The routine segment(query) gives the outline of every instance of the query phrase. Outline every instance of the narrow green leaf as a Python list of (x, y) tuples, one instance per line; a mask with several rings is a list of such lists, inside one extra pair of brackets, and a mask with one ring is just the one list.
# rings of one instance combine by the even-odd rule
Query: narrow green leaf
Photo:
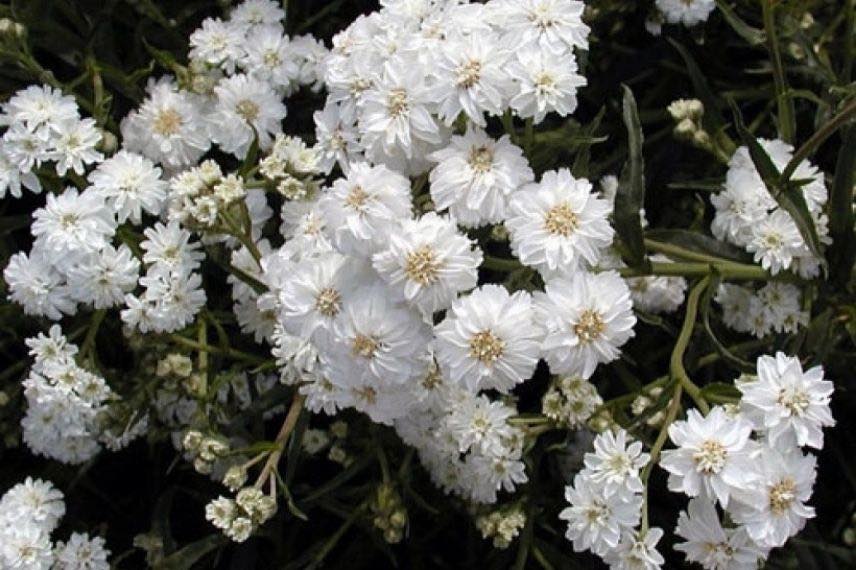
[(841, 284), (846, 283), (850, 276), (856, 257), (856, 238), (854, 234), (853, 191), (856, 180), (856, 125), (852, 125), (844, 131), (842, 143), (838, 155), (829, 203), (829, 228), (833, 242), (828, 255), (833, 279)]
[(779, 42), (776, 32), (775, 11), (776, 4), (768, 0), (761, 1), (766, 41), (772, 64), (776, 98), (778, 109), (778, 125), (780, 138), (790, 144), (794, 144), (796, 135), (796, 120), (793, 100), (787, 96), (788, 88)]
[(725, 0), (716, 0), (716, 4), (727, 23), (731, 26), (734, 31), (751, 45), (759, 45), (764, 43), (765, 39), (765, 35), (763, 31), (753, 27), (740, 18)]
[(752, 161), (767, 189), (780, 207), (790, 214), (809, 249), (823, 262), (825, 268), (825, 261), (820, 252), (820, 243), (813, 220), (810, 214), (802, 192), (794, 181), (783, 181), (780, 173), (770, 157), (752, 133), (746, 128), (739, 108), (732, 98), (730, 102), (733, 112), (736, 129), (742, 141), (748, 148)]
[(692, 251), (706, 254), (741, 263), (752, 263), (752, 256), (742, 249), (725, 242), (693, 231), (681, 229), (667, 229), (663, 228), (647, 230), (645, 236), (654, 240), (679, 246)]
[(606, 107), (602, 106), (597, 114), (588, 125), (586, 125), (580, 134), (582, 140), (588, 139), (589, 142), (585, 142), (573, 141), (572, 144), (578, 145), (578, 150), (573, 163), (571, 170), (575, 177), (588, 177), (589, 173), (589, 165), (592, 145), (606, 140), (606, 137), (594, 137), (606, 112)]
[(623, 101), (622, 106), (623, 118), (628, 134), (628, 159), (622, 171), (616, 196), (614, 213), (616, 229), (625, 247), (627, 262), (630, 267), (644, 267), (646, 262), (640, 211), (644, 203), (645, 188), (644, 173), (644, 163), (642, 154), (643, 136), (635, 99), (629, 87), (623, 85)]
[(225, 544), (227, 539), (224, 535), (218, 533), (210, 535), (186, 546), (165, 558), (155, 567), (159, 570), (188, 570), (194, 566), (199, 560), (209, 553)]
[(692, 82), (694, 90), (697, 96), (702, 102), (704, 106), (704, 114), (702, 118), (703, 126), (708, 133), (716, 133), (726, 126), (726, 122), (720, 110), (717, 98), (714, 94), (706, 78), (697, 63), (687, 49), (678, 42), (671, 38), (667, 38), (683, 59)]

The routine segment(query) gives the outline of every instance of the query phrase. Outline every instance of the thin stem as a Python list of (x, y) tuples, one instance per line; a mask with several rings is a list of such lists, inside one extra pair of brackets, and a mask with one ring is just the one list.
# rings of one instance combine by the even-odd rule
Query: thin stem
[(303, 409), (303, 405), (305, 398), (302, 394), (296, 393), (285, 419), (276, 437), (274, 443), (277, 447), (269, 456), (255, 484), (258, 489), (272, 473), (279, 461), (285, 448), (285, 443), (295, 426)]
[(659, 433), (654, 443), (651, 448), (649, 461), (645, 466), (640, 476), (643, 483), (643, 495), (642, 518), (640, 533), (642, 536), (646, 533), (649, 527), (648, 512), (648, 483), (653, 466), (657, 463), (661, 451), (668, 436), (668, 428), (675, 419), (680, 408), (682, 389), (681, 383), (676, 383), (674, 389), (671, 401)]
[(208, 353), (221, 354), (239, 360), (256, 364), (265, 364), (269, 361), (264, 358), (229, 347), (225, 349), (189, 339), (176, 334), (171, 334), (169, 337), (170, 341), (187, 348), (194, 350), (204, 351)]
[[(200, 382), (199, 389), (199, 395), (203, 398), (206, 396), (208, 387), (207, 385), (208, 375), (208, 350), (198, 350), (197, 364), (199, 371)], [(207, 324), (205, 318), (200, 318), (197, 325), (198, 329), (197, 334), (197, 340), (201, 346), (207, 346)]]
[(672, 244), (660, 242), (649, 238), (644, 238), (644, 245), (648, 250), (679, 258), (683, 260), (710, 263), (715, 263), (726, 264), (735, 263), (725, 259), (707, 254), (697, 252)]
[(86, 358), (93, 349), (98, 330), (106, 315), (106, 309), (99, 309), (93, 313), (84, 341), (81, 347), (80, 356), (81, 359)]
[(670, 373), (673, 379), (677, 380), (683, 388), (696, 404), (699, 409), (706, 415), (709, 411), (709, 407), (701, 393), (700, 389), (689, 377), (684, 367), (683, 358), (694, 328), (697, 316), (699, 300), (702, 294), (710, 283), (710, 277), (706, 276), (694, 286), (689, 295), (686, 308), (685, 319), (670, 358)]
[(622, 268), (617, 271), (623, 277), (634, 277), (655, 275), (668, 276), (699, 277), (709, 276), (715, 270), (720, 274), (723, 280), (761, 280), (765, 281), (778, 280), (792, 280), (796, 279), (794, 275), (783, 273), (773, 276), (760, 267), (751, 265), (732, 263), (661, 263), (655, 262), (650, 264), (650, 268)]
[(485, 255), (483, 260), (482, 267), (489, 269), (500, 271), (515, 271), (524, 267), (519, 261), (512, 259), (506, 259)]
[(795, 118), (793, 112), (792, 100), (786, 96), (787, 88), (780, 50), (775, 28), (774, 9), (777, 0), (761, 0), (764, 26), (768, 48), (771, 58), (778, 110), (778, 117), (779, 129), (782, 140), (793, 145), (795, 137)]

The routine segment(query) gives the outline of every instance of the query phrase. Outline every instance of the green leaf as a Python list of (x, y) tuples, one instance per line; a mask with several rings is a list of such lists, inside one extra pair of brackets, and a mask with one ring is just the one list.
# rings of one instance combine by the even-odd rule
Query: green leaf
[(210, 535), (186, 546), (172, 554), (166, 557), (156, 566), (157, 570), (187, 570), (191, 568), (201, 559), (206, 555), (216, 549), (226, 544), (226, 537), (220, 533)]
[(843, 132), (843, 139), (838, 156), (831, 190), (828, 210), (829, 214), (829, 228), (833, 243), (830, 248), (828, 257), (833, 278), (837, 282), (843, 284), (849, 279), (856, 257), (856, 235), (854, 235), (853, 190), (856, 179), (856, 125), (851, 125)]
[(702, 118), (703, 126), (708, 133), (716, 133), (726, 126), (726, 122), (719, 108), (719, 103), (702, 71), (688, 50), (678, 42), (670, 38), (667, 38), (683, 59), (692, 82), (695, 93), (704, 105), (704, 113)]
[(658, 228), (645, 231), (645, 236), (654, 240), (679, 246), (692, 251), (706, 254), (741, 263), (752, 263), (752, 256), (742, 249), (720, 240), (690, 230)]
[(716, 4), (727, 23), (731, 26), (734, 31), (751, 45), (760, 45), (764, 43), (765, 39), (765, 35), (762, 30), (752, 27), (739, 17), (725, 0), (716, 0)]
[(753, 163), (767, 189), (780, 207), (788, 213), (794, 221), (804, 241), (815, 256), (819, 258), (826, 270), (826, 263), (820, 252), (820, 243), (813, 220), (810, 214), (802, 192), (794, 181), (783, 181), (780, 173), (770, 157), (752, 133), (746, 128), (740, 110), (732, 98), (730, 102), (734, 116), (736, 129), (744, 145), (748, 147), (749, 153)]
[(643, 155), (642, 157), (643, 135), (635, 99), (629, 87), (623, 85), (623, 101), (622, 106), (623, 118), (628, 134), (628, 159), (622, 171), (616, 196), (614, 213), (616, 229), (626, 249), (626, 261), (630, 267), (641, 268), (646, 265), (645, 251), (640, 212), (644, 202), (645, 188)]
[(573, 142), (579, 146), (571, 170), (575, 177), (588, 177), (589, 173), (589, 165), (591, 153), (591, 145), (604, 141), (606, 137), (599, 138), (594, 136), (597, 131), (606, 112), (606, 107), (602, 106), (596, 115), (588, 125), (586, 125), (580, 134), (583, 139), (588, 139), (589, 142), (583, 143)]

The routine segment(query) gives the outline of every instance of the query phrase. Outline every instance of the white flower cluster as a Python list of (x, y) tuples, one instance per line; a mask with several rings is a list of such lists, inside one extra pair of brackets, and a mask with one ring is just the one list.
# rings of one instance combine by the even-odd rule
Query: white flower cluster
[[(821, 366), (804, 371), (798, 359), (779, 352), (774, 356), (761, 356), (757, 362), (757, 377), (741, 378), (736, 385), (742, 394), (738, 408), (714, 407), (706, 417), (692, 408), (685, 419), (669, 426), (669, 435), (676, 448), (662, 452), (660, 466), (669, 472), (668, 489), (691, 497), (688, 510), (680, 515), (675, 533), (686, 541), (676, 546), (688, 559), (712, 570), (751, 570), (775, 548), (802, 529), (807, 519), (814, 516), (814, 509), (808, 505), (816, 477), (816, 458), (800, 449), (806, 446), (818, 449), (823, 447), (822, 428), (834, 425), (829, 406), (833, 385), (824, 379)], [(722, 523), (716, 509), (717, 503), (726, 514)]]
[[(485, 116), (500, 116), (506, 111), (539, 123), (550, 111), (566, 116), (576, 109), (576, 90), (586, 82), (578, 72), (574, 48), (587, 49), (589, 28), (581, 21), (584, 5), (579, 0), (491, 0), (485, 3), (469, 3), (456, 0), (427, 0), (414, 2), (381, 2), (383, 9), (361, 17), (334, 38), (331, 56), (326, 60), (324, 78), (329, 91), (326, 108), (316, 116), (319, 144), (330, 165), (335, 158), (344, 170), (358, 149), (370, 160), (412, 176), (428, 170), (433, 162), (447, 159), (442, 155), (431, 157), (431, 153), (449, 145), (452, 125), (463, 115), (475, 126), (485, 127)], [(513, 172), (511, 179), (504, 175), (495, 189), (486, 193), (483, 183), (476, 185), (473, 196), (465, 197), (467, 209), (478, 210), (481, 201), (488, 199), (486, 217), (495, 212), (491, 197), (497, 197), (522, 174)], [(491, 160), (493, 141), (473, 157), (478, 169)], [(501, 163), (506, 159), (502, 141), (497, 150)], [(474, 140), (458, 140), (458, 147), (469, 146)]]
[(61, 90), (46, 86), (42, 87), (33, 85), (14, 94), (2, 107), (0, 127), (7, 127), (0, 140), (0, 199), (8, 192), (15, 197), (22, 196), (22, 187), (37, 193), (43, 188), (36, 174), (45, 163), (53, 163), (56, 174), (64, 177), (70, 170), (78, 175), (83, 174), (85, 166), (103, 160), (103, 155), (95, 148), (103, 138), (93, 119), (80, 117), (78, 106), (73, 97), (62, 94)]
[(169, 76), (149, 83), (147, 97), (141, 106), (126, 117), (121, 124), (125, 148), (141, 154), (173, 171), (195, 165), (213, 144), (239, 158), (244, 158), (256, 137), (261, 148), (270, 149), (274, 136), (282, 131), (281, 122), (288, 112), (282, 100), (303, 85), (321, 88), (320, 64), (328, 52), (311, 36), (288, 37), (283, 28), (284, 11), (272, 0), (249, 0), (232, 9), (229, 19), (209, 18), (190, 36), (190, 85), (182, 86)]
[(724, 324), (739, 332), (749, 332), (761, 339), (771, 333), (793, 333), (809, 323), (809, 312), (804, 310), (801, 301), (801, 290), (795, 285), (772, 281), (757, 290), (744, 286), (732, 284), (721, 284), (714, 298), (717, 303), (722, 307)]
[(707, 21), (709, 16), (716, 6), (715, 0), (655, 0), (655, 4), (665, 21), (671, 24), (682, 24), (688, 27)]
[(601, 557), (612, 568), (659, 568), (664, 559), (655, 548), (663, 533), (659, 528), (636, 530), (641, 518), (643, 484), (640, 478), (640, 470), (648, 463), (650, 456), (642, 451), (643, 443), (631, 439), (625, 430), (601, 432), (594, 440), (594, 453), (585, 453), (583, 470), (576, 474), (572, 484), (566, 487), (565, 497), (569, 504), (558, 516), (569, 523), (565, 538), (572, 541), (575, 552), (588, 550)]
[(0, 567), (11, 570), (109, 570), (110, 564), (106, 561), (111, 552), (105, 548), (105, 541), (99, 537), (90, 538), (88, 534), (73, 532), (67, 542), (51, 542), (51, 535), (57, 527), (66, 510), (63, 494), (49, 482), (29, 478), (13, 487), (0, 498)]
[(225, 535), (235, 542), (242, 542), (248, 539), (255, 529), (273, 516), (276, 511), (276, 502), (274, 498), (265, 494), (256, 487), (245, 487), (238, 492), (235, 499), (220, 497), (214, 500), (206, 506), (206, 518), (215, 526), (223, 531)]
[(102, 431), (102, 425), (111, 403), (118, 399), (102, 377), (79, 366), (74, 360), (79, 348), (68, 342), (57, 324), (46, 335), (42, 333), (26, 341), (34, 360), (29, 376), (23, 381), (24, 391), (28, 406), (22, 424), (24, 441), (33, 452), (68, 464), (80, 464), (90, 459), (100, 451), (102, 442), (113, 448), (122, 448), (145, 429), (145, 420), (128, 427), (131, 431), (114, 438)]
[[(705, 416), (691, 408), (685, 420), (676, 421), (668, 427), (668, 436), (676, 448), (663, 451), (658, 464), (669, 473), (668, 488), (691, 498), (687, 511), (680, 514), (675, 533), (686, 541), (674, 547), (686, 554), (688, 561), (699, 563), (708, 570), (752, 570), (775, 548), (802, 529), (807, 519), (814, 516), (814, 509), (806, 504), (810, 499), (816, 475), (816, 459), (800, 447), (823, 448), (822, 428), (835, 425), (829, 407), (833, 383), (824, 380), (821, 366), (804, 371), (798, 359), (778, 353), (774, 356), (761, 356), (757, 363), (757, 377), (741, 378), (736, 385), (742, 394), (739, 406), (715, 407)], [(585, 455), (585, 467), (565, 490), (569, 505), (559, 516), (568, 522), (567, 538), (573, 542), (575, 551), (589, 550), (601, 556), (612, 568), (659, 568), (665, 560), (654, 548), (664, 532), (657, 528), (635, 531), (641, 516), (643, 485), (638, 472), (650, 460), (639, 442), (629, 443), (626, 431), (605, 432), (595, 437), (594, 452)], [(726, 513), (725, 523), (720, 520), (716, 504)]]
[[(716, 238), (730, 242), (754, 254), (754, 259), (774, 275), (783, 270), (791, 270), (805, 278), (816, 277), (819, 273), (821, 260), (814, 255), (806, 244), (790, 214), (780, 207), (767, 189), (751, 159), (746, 146), (737, 149), (730, 161), (723, 191), (711, 196), (711, 202), (717, 210), (710, 229)], [(802, 194), (821, 242), (830, 243), (828, 235), (828, 219), (823, 210), (828, 194), (822, 175), (809, 161), (803, 160), (795, 170), (792, 179), (806, 182), (798, 189)], [(782, 171), (793, 156), (793, 147), (779, 140), (769, 140), (759, 139), (760, 143), (778, 170)]]

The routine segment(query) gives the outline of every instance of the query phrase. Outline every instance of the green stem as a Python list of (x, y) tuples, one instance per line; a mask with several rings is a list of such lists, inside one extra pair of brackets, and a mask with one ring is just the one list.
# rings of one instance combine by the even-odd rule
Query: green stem
[(518, 137), (513, 121), (513, 117), (510, 109), (505, 111), (501, 118), (502, 123), (505, 131), (509, 136), (513, 144), (518, 144)]
[(710, 277), (706, 276), (695, 285), (689, 295), (683, 324), (670, 358), (670, 373), (673, 379), (677, 380), (683, 388), (696, 404), (699, 409), (706, 415), (709, 411), (709, 407), (701, 393), (700, 388), (689, 378), (683, 363), (683, 358), (695, 326), (697, 316), (699, 300), (702, 294), (710, 283)]
[(530, 156), (534, 141), (534, 122), (532, 117), (526, 119), (525, 123), (524, 138), (524, 150), (527, 156)]
[(220, 354), (239, 360), (261, 365), (267, 363), (267, 360), (258, 356), (231, 348), (224, 349), (214, 346), (189, 339), (176, 334), (170, 334), (169, 339), (174, 343), (189, 349), (207, 352), (207, 353)]
[(502, 271), (507, 271), (509, 272), (518, 270), (524, 267), (520, 262), (515, 259), (506, 259), (485, 255), (483, 260), (482, 267), (493, 270)]
[(646, 533), (649, 527), (648, 512), (648, 483), (653, 466), (657, 463), (661, 451), (668, 436), (668, 428), (675, 419), (680, 408), (680, 404), (682, 392), (682, 387), (681, 383), (676, 383), (674, 389), (671, 401), (662, 425), (655, 441), (651, 448), (649, 461), (645, 466), (640, 477), (643, 483), (643, 495), (642, 518), (640, 533), (642, 536)]
[(623, 277), (635, 277), (656, 275), (665, 276), (702, 277), (709, 276), (713, 271), (717, 271), (721, 276), (723, 280), (761, 280), (765, 281), (778, 280), (792, 280), (796, 278), (791, 274), (783, 273), (773, 276), (760, 267), (751, 265), (732, 263), (684, 263), (680, 262), (670, 263), (661, 263), (655, 262), (650, 264), (650, 268), (622, 268), (617, 271)]
[[(200, 378), (199, 395), (204, 399), (208, 389), (207, 383), (208, 377), (208, 350), (199, 350), (197, 360)], [(202, 346), (207, 346), (207, 325), (204, 318), (199, 318), (197, 326), (198, 327), (197, 336), (198, 343)]]
[(693, 261), (707, 263), (729, 264), (734, 262), (715, 256), (697, 252), (672, 244), (660, 242), (649, 238), (644, 238), (644, 244), (648, 250), (664, 254), (688, 261)]
[(99, 309), (93, 313), (84, 341), (81, 347), (80, 356), (81, 360), (86, 358), (94, 348), (94, 344), (96, 339), (97, 333), (106, 315), (106, 309)]
[(787, 88), (781, 54), (775, 27), (774, 10), (778, 0), (761, 0), (764, 25), (768, 49), (771, 57), (778, 109), (778, 117), (779, 129), (782, 140), (793, 145), (795, 138), (795, 120), (792, 100), (786, 96)]

